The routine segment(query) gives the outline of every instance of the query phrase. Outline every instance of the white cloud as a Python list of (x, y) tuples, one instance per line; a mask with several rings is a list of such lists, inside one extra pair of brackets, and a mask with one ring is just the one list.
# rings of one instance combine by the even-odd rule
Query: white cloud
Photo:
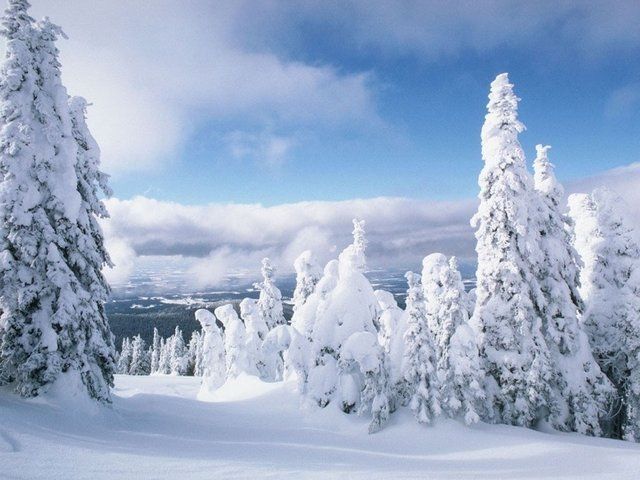
[(267, 132), (263, 132), (259, 134), (249, 133), (241, 131), (235, 131), (230, 133), (226, 136), (227, 144), (232, 156), (237, 159), (250, 159), (258, 163), (271, 167), (279, 167), (285, 163), (297, 142), (293, 137), (287, 136), (275, 135)]
[[(63, 66), (63, 79), (71, 94), (84, 96), (94, 104), (89, 113), (89, 124), (103, 150), (104, 169), (115, 173), (159, 167), (176, 155), (192, 130), (208, 119), (246, 122), (258, 125), (285, 125), (289, 123), (334, 126), (350, 121), (365, 125), (379, 124), (371, 88), (371, 76), (366, 73), (343, 74), (330, 65), (308, 64), (281, 58), (270, 52), (243, 48), (236, 35), (243, 35), (243, 20), (235, 13), (241, 4), (233, 1), (177, 3), (169, 0), (154, 0), (91, 2), (83, 0), (33, 0), (33, 16), (47, 15), (63, 27), (70, 39), (59, 41)], [(279, 163), (290, 149), (284, 138), (276, 137), (266, 147), (267, 161)]]
[[(115, 248), (114, 261), (122, 259), (121, 272), (117, 278), (119, 284), (130, 273), (139, 256), (163, 258), (182, 256), (184, 269), (192, 286), (203, 287), (224, 284), (229, 275), (249, 272), (257, 278), (260, 260), (265, 256), (272, 257), (282, 274), (292, 273), (293, 259), (309, 247), (325, 263), (351, 242), (351, 218), (361, 218), (367, 221), (368, 259), (370, 268), (419, 268), (420, 261), (426, 254), (439, 251), (448, 255), (456, 255), (465, 263), (475, 262), (475, 242), (469, 221), (476, 208), (476, 200), (438, 202), (399, 198), (379, 198), (329, 202), (304, 202), (267, 207), (257, 204), (215, 204), (191, 206), (139, 197), (131, 200), (110, 199), (106, 202), (112, 218), (103, 222), (110, 249)], [(607, 171), (599, 175), (567, 184), (567, 193), (588, 192), (599, 186), (607, 186), (622, 197), (629, 207), (629, 214), (640, 232), (640, 212), (635, 207), (640, 204), (640, 162)]]

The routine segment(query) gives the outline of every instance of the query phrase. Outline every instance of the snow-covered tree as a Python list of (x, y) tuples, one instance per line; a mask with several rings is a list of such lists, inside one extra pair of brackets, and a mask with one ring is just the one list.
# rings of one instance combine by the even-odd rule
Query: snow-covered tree
[(131, 362), (132, 356), (132, 348), (131, 341), (128, 337), (124, 337), (122, 341), (121, 351), (118, 358), (117, 371), (118, 374), (128, 374), (130, 369)]
[(275, 268), (268, 258), (263, 258), (261, 272), (263, 277), (263, 281), (254, 285), (260, 292), (258, 302), (258, 309), (262, 318), (270, 330), (278, 325), (286, 324), (283, 312), (282, 300), (282, 296), (280, 291), (275, 284), (274, 278), (275, 276)]
[(150, 372), (150, 367), (149, 358), (146, 349), (146, 343), (139, 334), (133, 338), (131, 345), (132, 354), (131, 352), (131, 361), (128, 374), (132, 375), (148, 375)]
[(153, 335), (153, 339), (151, 348), (150, 363), (150, 373), (153, 374), (158, 373), (159, 369), (160, 362), (161, 346), (161, 338), (158, 331), (156, 327), (154, 327)]
[(188, 364), (187, 371), (187, 375), (197, 376), (196, 371), (199, 361), (199, 357), (201, 354), (202, 342), (202, 338), (200, 332), (196, 330), (194, 330), (188, 344), (187, 351)]
[(378, 336), (379, 343), (383, 346), (384, 351), (388, 354), (391, 348), (392, 339), (396, 331), (403, 312), (398, 305), (393, 294), (384, 290), (376, 290), (375, 293), (378, 302), (380, 314), (377, 320)]
[(171, 345), (171, 337), (166, 339), (162, 338), (160, 340), (160, 350), (158, 370), (157, 373), (162, 374), (171, 374), (171, 351), (170, 353)]
[(268, 376), (265, 363), (262, 358), (262, 343), (269, 331), (258, 309), (257, 300), (248, 298), (244, 298), (240, 303), (240, 313), (246, 329), (246, 350), (251, 369), (257, 371), (261, 378), (267, 378)]
[(303, 335), (295, 328), (292, 325), (289, 329), (290, 341), (288, 349), (284, 358), (285, 363), (284, 367), (285, 375), (285, 379), (290, 378), (294, 373), (296, 378), (297, 388), (298, 394), (307, 395), (307, 385), (308, 379), (311, 343), (309, 339)]
[(202, 354), (202, 371), (201, 375), (203, 379), (201, 387), (201, 393), (209, 393), (214, 391), (221, 386), (225, 382), (227, 369), (225, 355), (224, 344), (221, 331), (217, 325), (215, 316), (209, 311), (205, 309), (198, 309), (195, 313), (196, 320), (201, 324), (203, 333)]
[(404, 374), (406, 385), (406, 396), (409, 400), (409, 405), (419, 423), (429, 423), (441, 413), (439, 387), (436, 368), (437, 362), (437, 354), (432, 335), (429, 328), (423, 290), (420, 280), (420, 275), (408, 271), (406, 276), (408, 287), (406, 305), (408, 317), (407, 322), (407, 329), (404, 336), (405, 341)]
[(238, 316), (232, 304), (226, 304), (215, 309), (214, 314), (224, 326), (224, 344), (226, 356), (227, 377), (235, 377), (243, 373), (255, 374), (256, 373), (250, 362), (247, 354), (246, 335), (246, 330), (244, 325)]
[(296, 311), (301, 308), (307, 299), (313, 292), (317, 283), (321, 277), (322, 271), (316, 258), (310, 250), (306, 250), (296, 258), (294, 265), (296, 276), (296, 286), (293, 295), (293, 310)]
[(423, 261), (422, 281), (426, 304), (427, 324), (431, 326), (437, 353), (437, 375), (440, 391), (440, 401), (443, 412), (450, 417), (462, 417), (466, 424), (476, 423), (480, 418), (478, 412), (483, 412), (485, 395), (480, 382), (485, 374), (481, 371), (478, 349), (474, 333), (468, 324), (468, 307), (463, 283), (457, 265), (455, 257), (448, 259), (438, 252), (426, 257)]
[(467, 292), (466, 297), (467, 311), (470, 319), (473, 315), (475, 309), (476, 301), (476, 288), (472, 288), (469, 292)]
[(78, 159), (83, 158), (74, 135), (66, 91), (62, 84), (56, 41), (62, 30), (45, 20), (36, 24), (27, 12), (29, 2), (22, 0), (10, 0), (3, 21), (2, 33), (6, 40), (6, 56), (0, 72), (0, 178), (0, 341), (0, 383), (10, 383), (23, 396), (34, 396), (42, 393), (63, 374), (91, 397), (103, 401), (110, 401), (109, 387), (113, 384), (115, 349), (104, 311), (108, 288), (100, 271), (102, 266), (110, 263), (94, 219), (106, 213), (88, 192), (78, 190), (88, 185), (95, 188), (94, 178), (84, 167), (76, 168)]
[[(337, 265), (333, 262), (325, 271), (325, 276), (318, 284), (316, 290), (319, 296), (314, 319), (302, 322), (312, 326), (308, 384), (308, 394), (319, 406), (325, 406), (336, 397), (344, 411), (350, 411), (355, 407), (351, 403), (352, 398), (348, 395), (352, 388), (344, 388), (345, 377), (338, 379), (338, 363), (342, 344), (355, 332), (369, 332), (377, 334), (375, 323), (379, 314), (378, 302), (371, 284), (363, 274), (365, 266), (365, 255), (364, 222), (354, 221), (354, 242), (341, 253)], [(336, 285), (330, 290), (324, 290), (327, 285)], [(306, 302), (313, 306), (311, 296)]]
[[(77, 181), (77, 188), (81, 198), (81, 202), (77, 222), (77, 230), (70, 263), (88, 295), (81, 303), (78, 326), (82, 330), (87, 343), (85, 348), (96, 360), (91, 377), (98, 380), (98, 389), (106, 388), (100, 382), (101, 373), (110, 370), (110, 354), (113, 350), (113, 338), (106, 315), (105, 304), (108, 300), (110, 289), (102, 272), (103, 266), (114, 267), (105, 247), (103, 233), (97, 218), (109, 218), (108, 213), (101, 196), (111, 196), (112, 191), (108, 184), (109, 176), (100, 170), (100, 150), (87, 125), (86, 120), (87, 101), (81, 97), (71, 97), (68, 102), (71, 119), (72, 134), (77, 146), (77, 156), (75, 166)], [(75, 343), (82, 343), (81, 338), (76, 338)], [(86, 384), (94, 384), (96, 380), (89, 382), (85, 379)]]
[(261, 346), (261, 357), (264, 368), (265, 375), (264, 379), (270, 381), (279, 381), (285, 379), (285, 354), (289, 348), (291, 343), (291, 338), (290, 327), (287, 325), (279, 325), (270, 330)]
[(386, 366), (384, 350), (378, 342), (375, 334), (371, 332), (356, 332), (349, 337), (342, 346), (340, 358), (338, 364), (340, 378), (352, 379), (356, 375), (358, 382), (349, 381), (344, 384), (355, 388), (349, 394), (343, 393), (343, 398), (350, 398), (349, 405), (354, 405), (359, 416), (370, 411), (372, 418), (369, 428), (369, 433), (374, 433), (380, 430), (387, 422), (390, 414), (389, 387), (388, 372)]
[(330, 260), (324, 268), (322, 277), (318, 282), (314, 291), (300, 307), (294, 311), (291, 321), (291, 325), (302, 335), (311, 340), (312, 333), (318, 313), (318, 309), (320, 305), (324, 305), (329, 293), (334, 289), (338, 282), (339, 264), (337, 260)]
[(534, 175), (535, 189), (538, 194), (538, 214), (534, 217), (537, 221), (543, 261), (535, 265), (543, 296), (538, 299), (538, 308), (543, 314), (543, 330), (555, 373), (551, 383), (553, 401), (557, 405), (549, 419), (552, 426), (558, 429), (574, 431), (585, 434), (601, 435), (600, 417), (605, 412), (613, 392), (613, 387), (600, 369), (591, 352), (587, 337), (578, 320), (578, 312), (583, 307), (579, 291), (579, 274), (577, 254), (572, 245), (571, 233), (562, 211), (563, 189), (555, 177), (554, 168), (548, 158), (549, 146), (536, 145), (537, 156), (534, 162)]
[(584, 264), (580, 274), (581, 285), (580, 290), (585, 303), (585, 308), (582, 317), (582, 323), (588, 335), (595, 356), (601, 367), (616, 387), (621, 404), (615, 411), (616, 415), (608, 426), (608, 433), (629, 440), (640, 441), (640, 247), (635, 233), (615, 207), (622, 202), (609, 191), (598, 189), (590, 195), (572, 195), (569, 199), (570, 213), (575, 223), (575, 246)]
[(509, 424), (531, 426), (553, 408), (549, 383), (553, 376), (549, 354), (541, 331), (542, 320), (535, 301), (542, 296), (532, 265), (542, 262), (537, 233), (529, 216), (535, 213), (535, 194), (531, 177), (527, 172), (522, 149), (518, 140), (518, 134), (525, 129), (516, 116), (518, 100), (506, 74), (499, 74), (492, 83), (489, 97), (488, 110), (482, 130), (482, 156), (485, 163), (479, 178), (480, 192), (480, 205), (472, 223), (476, 228), (478, 262), (477, 273), (477, 297), (476, 306), (471, 323), (479, 334), (482, 365), (488, 377), (485, 390), (495, 408), (492, 420)]
[(177, 325), (173, 335), (167, 342), (169, 346), (169, 355), (170, 373), (173, 375), (179, 375), (181, 376), (186, 375), (188, 367), (188, 358), (187, 351), (182, 331)]

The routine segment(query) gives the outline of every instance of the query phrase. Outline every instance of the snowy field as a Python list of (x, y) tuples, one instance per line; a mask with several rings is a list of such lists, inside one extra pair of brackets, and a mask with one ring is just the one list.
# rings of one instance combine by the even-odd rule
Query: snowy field
[(192, 377), (144, 376), (117, 376), (113, 408), (107, 409), (84, 403), (76, 404), (43, 399), (26, 401), (0, 390), (0, 478), (6, 479), (195, 478), (211, 479), (306, 478), (330, 479), (469, 478), (576, 478), (638, 479), (640, 474), (640, 445), (618, 441), (583, 437), (576, 434), (547, 433), (506, 426), (477, 425), (468, 428), (452, 421), (441, 420), (435, 427), (422, 427), (405, 412), (396, 412), (385, 429), (374, 435), (366, 434), (368, 419), (345, 415), (332, 408), (316, 411), (301, 411), (292, 384), (266, 384), (244, 377), (223, 386), (209, 402), (197, 401), (200, 379)]

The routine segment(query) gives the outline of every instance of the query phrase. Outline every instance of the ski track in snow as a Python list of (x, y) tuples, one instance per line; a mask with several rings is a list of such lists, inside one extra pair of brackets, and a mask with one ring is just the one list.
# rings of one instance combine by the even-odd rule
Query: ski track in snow
[(125, 478), (158, 479), (192, 478), (247, 479), (270, 478), (322, 479), (479, 478), (507, 479), (558, 478), (597, 478), (636, 479), (640, 470), (640, 445), (612, 440), (588, 438), (573, 434), (545, 433), (514, 427), (484, 425), (466, 427), (454, 421), (442, 420), (434, 427), (419, 426), (406, 411), (395, 412), (385, 430), (373, 435), (366, 434), (368, 419), (344, 415), (331, 406), (323, 410), (302, 408), (291, 384), (267, 385), (252, 397), (247, 398), (247, 379), (227, 383), (222, 389), (221, 401), (213, 403), (197, 401), (200, 379), (191, 377), (152, 376), (117, 376), (113, 408), (97, 407), (91, 403), (54, 399), (23, 400), (0, 388), (0, 479), (80, 479)]

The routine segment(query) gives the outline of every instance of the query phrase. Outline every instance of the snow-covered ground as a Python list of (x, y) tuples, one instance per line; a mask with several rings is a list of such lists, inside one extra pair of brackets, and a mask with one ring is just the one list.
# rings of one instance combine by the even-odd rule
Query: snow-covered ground
[(618, 441), (583, 437), (575, 434), (545, 433), (512, 427), (483, 425), (465, 427), (453, 421), (441, 421), (434, 427), (419, 426), (406, 412), (396, 412), (385, 429), (374, 435), (366, 434), (368, 419), (345, 415), (332, 408), (316, 411), (301, 411), (292, 384), (257, 384), (253, 379), (243, 378), (224, 385), (209, 402), (197, 401), (200, 378), (153, 376), (117, 376), (113, 408), (99, 408), (82, 402), (74, 404), (52, 400), (23, 400), (0, 389), (0, 478), (17, 479), (133, 478), (137, 479), (176, 478), (228, 479), (291, 478), (351, 479), (450, 478), (597, 478), (640, 479), (640, 445)]

